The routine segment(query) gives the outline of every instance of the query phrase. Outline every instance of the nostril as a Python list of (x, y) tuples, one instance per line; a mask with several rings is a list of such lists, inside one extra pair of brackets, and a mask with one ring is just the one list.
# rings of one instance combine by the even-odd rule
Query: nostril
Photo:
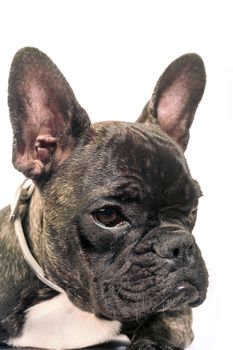
[(152, 251), (158, 256), (161, 258), (166, 259), (170, 259), (170, 261), (183, 262), (181, 261), (188, 262), (189, 262), (194, 260), (195, 252), (195, 246), (189, 237), (183, 237), (178, 236), (174, 237), (168, 237), (171, 239), (164, 241), (162, 241), (158, 242), (157, 240), (153, 242), (152, 247)]
[(172, 258), (177, 258), (178, 257), (180, 253), (180, 249), (179, 248), (175, 248), (174, 250), (173, 248), (172, 254)]

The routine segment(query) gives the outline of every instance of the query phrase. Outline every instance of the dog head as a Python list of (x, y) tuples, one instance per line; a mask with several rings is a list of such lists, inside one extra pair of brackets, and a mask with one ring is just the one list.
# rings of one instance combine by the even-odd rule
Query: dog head
[(194, 54), (188, 54), (179, 58), (168, 67), (160, 78), (150, 99), (136, 123), (116, 122), (104, 122), (91, 125), (88, 115), (76, 100), (72, 90), (62, 74), (46, 55), (34, 48), (26, 48), (19, 51), (13, 60), (9, 81), (9, 107), (14, 136), (13, 145), (13, 165), (36, 183), (42, 204), (38, 214), (41, 218), (41, 247), (37, 253), (47, 276), (65, 290), (71, 301), (82, 308), (107, 318), (125, 321), (140, 319), (150, 314), (168, 309), (175, 309), (184, 304), (199, 305), (205, 298), (208, 281), (206, 268), (192, 233), (196, 218), (198, 199), (201, 195), (200, 187), (190, 174), (184, 155), (194, 114), (204, 91), (205, 81), (205, 70), (201, 58)]

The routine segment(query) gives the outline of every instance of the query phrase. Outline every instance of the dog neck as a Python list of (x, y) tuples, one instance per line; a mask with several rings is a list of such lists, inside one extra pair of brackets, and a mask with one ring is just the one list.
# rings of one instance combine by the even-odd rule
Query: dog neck
[(43, 204), (41, 196), (39, 192), (32, 183), (25, 180), (23, 184), (19, 188), (14, 202), (11, 207), (11, 219), (14, 224), (15, 230), (22, 253), (26, 261), (36, 276), (45, 284), (51, 288), (61, 293), (65, 292), (58, 286), (46, 278), (42, 266), (43, 256), (45, 253), (45, 243), (43, 240)]

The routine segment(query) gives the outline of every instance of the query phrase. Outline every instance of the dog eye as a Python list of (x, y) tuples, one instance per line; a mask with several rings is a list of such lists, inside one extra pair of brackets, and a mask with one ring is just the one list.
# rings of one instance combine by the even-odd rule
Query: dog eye
[(93, 213), (93, 217), (96, 222), (99, 223), (104, 226), (109, 227), (115, 227), (120, 225), (124, 223), (125, 221), (124, 217), (123, 216), (118, 209), (117, 209), (113, 207), (105, 207)]

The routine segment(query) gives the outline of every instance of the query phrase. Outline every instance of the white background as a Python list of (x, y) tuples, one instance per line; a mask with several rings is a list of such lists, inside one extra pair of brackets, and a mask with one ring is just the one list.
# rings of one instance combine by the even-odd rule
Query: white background
[(186, 153), (193, 177), (199, 180), (204, 194), (200, 202), (198, 220), (195, 230), (195, 236), (202, 249), (210, 274), (210, 286), (207, 301), (194, 312), (195, 341), (190, 349), (195, 350), (232, 349), (232, 254), (232, 229), (231, 225), (233, 192), (232, 183), (233, 84), (233, 21), (230, 1), (182, 1), (176, 0), (146, 1), (77, 0), (53, 1), (9, 1), (0, 1), (0, 206), (7, 204), (19, 178), (18, 173), (11, 167), (11, 130), (8, 118), (7, 99), (7, 80), (11, 61), (16, 51), (23, 46), (35, 46), (46, 52), (64, 73), (73, 88), (80, 103), (88, 112), (92, 120), (115, 119), (134, 121), (138, 116), (151, 93), (158, 77), (170, 62), (178, 56), (187, 52), (198, 52), (205, 61), (208, 80), (205, 94), (196, 114), (196, 119), (192, 128), (190, 144)]

